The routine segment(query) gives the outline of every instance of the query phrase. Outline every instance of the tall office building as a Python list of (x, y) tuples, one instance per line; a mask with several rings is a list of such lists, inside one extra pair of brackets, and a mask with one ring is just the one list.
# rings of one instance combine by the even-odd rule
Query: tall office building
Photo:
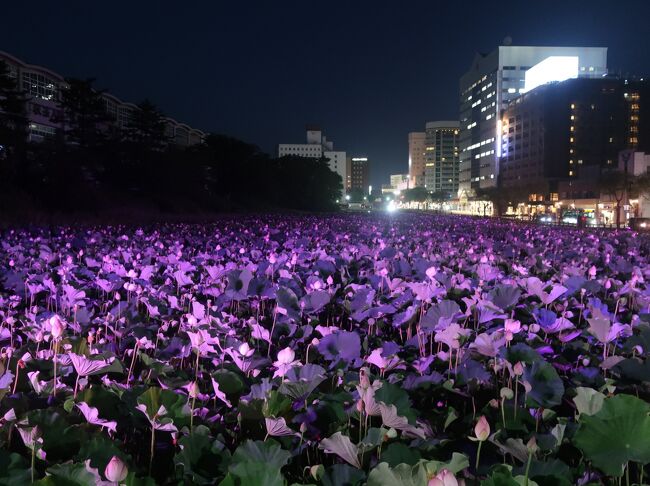
[[(0, 61), (4, 61), (8, 67), (10, 76), (15, 79), (17, 86), (27, 95), (27, 102), (28, 132), (30, 141), (40, 142), (46, 138), (55, 136), (58, 131), (64, 128), (64, 118), (60, 105), (62, 91), (68, 87), (63, 76), (42, 66), (28, 64), (10, 54), (0, 51)], [(101, 94), (105, 107), (107, 116), (112, 125), (121, 129), (128, 127), (133, 117), (133, 113), (139, 109), (135, 104), (124, 102), (118, 98), (108, 93)], [(201, 143), (205, 137), (204, 132), (170, 118), (165, 118), (165, 132), (170, 141), (176, 145), (185, 146)]]
[(346, 191), (356, 190), (360, 190), (367, 194), (370, 183), (370, 174), (369, 161), (367, 157), (347, 157), (347, 167), (346, 171), (347, 175)]
[(296, 144), (278, 144), (278, 156), (281, 157), (289, 155), (318, 159), (323, 158), (328, 159), (328, 164), (330, 169), (341, 177), (344, 192), (347, 184), (347, 160), (345, 151), (338, 151), (334, 150), (333, 142), (328, 140), (319, 127), (313, 126), (306, 126), (306, 143)]
[(426, 123), (425, 154), (425, 188), (430, 192), (441, 192), (455, 196), (458, 190), (459, 162), (459, 121), (437, 121)]
[[(580, 77), (599, 78), (607, 73), (607, 48), (593, 47), (548, 47), (503, 45), (488, 54), (477, 54), (470, 68), (460, 79), (460, 163), (458, 196), (462, 199), (474, 195), (476, 190), (497, 186), (501, 145), (499, 138), (501, 132), (500, 115), (510, 102), (524, 92), (547, 82)], [(534, 70), (527, 76), (527, 71), (534, 66)]]
[(647, 100), (650, 95), (650, 82), (605, 77), (598, 79), (573, 79), (537, 87), (511, 102), (502, 115), (501, 156), (501, 185), (505, 188), (527, 189), (531, 201), (543, 203), (571, 200), (597, 199), (599, 195), (599, 180), (602, 171), (617, 167), (619, 154), (623, 150), (650, 152), (650, 104)]
[(426, 132), (412, 132), (408, 134), (408, 139), (409, 161), (408, 159), (410, 186), (413, 187), (424, 187), (425, 183), (425, 150)]

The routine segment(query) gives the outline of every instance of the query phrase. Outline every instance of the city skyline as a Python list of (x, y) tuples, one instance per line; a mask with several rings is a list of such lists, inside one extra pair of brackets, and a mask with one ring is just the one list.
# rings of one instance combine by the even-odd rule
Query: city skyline
[[(97, 77), (97, 85), (120, 98), (136, 101), (148, 96), (168, 115), (201, 129), (234, 136), (256, 144), (271, 155), (280, 141), (299, 139), (306, 122), (328, 127), (328, 134), (350, 153), (363, 153), (373, 160), (371, 183), (378, 187), (392, 173), (407, 172), (408, 157), (407, 134), (431, 120), (457, 118), (458, 80), (470, 65), (476, 52), (490, 52), (510, 35), (515, 45), (596, 45), (608, 47), (608, 68), (613, 73), (647, 74), (650, 54), (638, 47), (643, 45), (644, 20), (650, 10), (643, 2), (626, 2), (625, 8), (612, 10), (609, 2), (592, 2), (588, 18), (581, 7), (553, 2), (536, 14), (535, 5), (498, 10), (479, 7), (455, 10), (452, 6), (430, 5), (420, 2), (398, 7), (385, 3), (332, 4), (317, 20), (328, 28), (315, 29), (308, 12), (295, 4), (275, 5), (256, 3), (254, 12), (242, 6), (175, 7), (173, 16), (156, 16), (156, 22), (147, 24), (152, 4), (129, 5), (129, 16), (123, 15), (118, 1), (111, 10), (75, 1), (77, 8), (61, 9), (38, 0), (28, 6), (6, 5), (4, 18), (16, 20), (0, 28), (0, 48), (30, 63), (42, 65), (68, 76)], [(471, 25), (471, 35), (458, 36), (453, 25)], [(440, 49), (440, 41), (454, 37), (453, 49)], [(432, 18), (437, 19), (435, 30), (426, 26)], [(383, 36), (375, 33), (379, 25), (385, 27)], [(548, 34), (548, 25), (554, 25), (554, 34)]]

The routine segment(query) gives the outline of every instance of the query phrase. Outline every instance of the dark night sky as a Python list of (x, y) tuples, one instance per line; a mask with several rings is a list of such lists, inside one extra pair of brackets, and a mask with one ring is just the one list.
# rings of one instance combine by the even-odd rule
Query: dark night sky
[(285, 0), (243, 1), (113, 0), (109, 2), (81, 0), (50, 1), (32, 0), (25, 2), (4, 2), (0, 16), (0, 48), (30, 63), (44, 65), (64, 75), (97, 78), (97, 85), (130, 102), (149, 97), (172, 117), (205, 130), (228, 134), (252, 142), (273, 153), (278, 142), (302, 143), (305, 123), (319, 123), (338, 148), (372, 158), (372, 184), (387, 183), (388, 174), (407, 171), (407, 132), (423, 129), (426, 120), (457, 119), (458, 78), (469, 67), (475, 52), (492, 50), (509, 34), (517, 45), (580, 45), (609, 47), (608, 60), (609, 70), (650, 75), (650, 4), (647, 0), (531, 1), (392, 1), (342, 0), (319, 2)]

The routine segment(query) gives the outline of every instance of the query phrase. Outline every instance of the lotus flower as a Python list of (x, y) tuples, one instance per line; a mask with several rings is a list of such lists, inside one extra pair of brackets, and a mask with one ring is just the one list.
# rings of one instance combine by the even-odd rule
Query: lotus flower
[(481, 416), (477, 422), (474, 429), (475, 436), (476, 440), (481, 442), (486, 441), (490, 434), (490, 426), (485, 416)]
[(447, 469), (442, 468), (436, 475), (428, 481), (427, 486), (458, 486), (458, 482), (453, 473)]
[(117, 483), (125, 480), (128, 474), (128, 469), (126, 464), (117, 456), (113, 456), (107, 465), (105, 469), (104, 474), (107, 480)]
[(291, 348), (287, 347), (282, 350), (278, 352), (277, 359), (272, 365), (278, 369), (274, 372), (274, 377), (283, 377), (291, 368), (300, 363), (294, 360), (295, 356), (295, 352)]
[(50, 326), (52, 337), (56, 340), (62, 336), (66, 326), (64, 321), (57, 315), (53, 315), (48, 321)]

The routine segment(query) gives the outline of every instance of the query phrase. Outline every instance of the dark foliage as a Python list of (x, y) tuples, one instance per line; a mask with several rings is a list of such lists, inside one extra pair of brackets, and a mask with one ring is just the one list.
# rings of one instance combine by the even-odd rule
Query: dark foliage
[(62, 93), (60, 104), (66, 128), (52, 138), (39, 143), (27, 142), (26, 98), (16, 87), (5, 66), (0, 65), (0, 181), (2, 192), (0, 207), (4, 213), (31, 211), (96, 213), (135, 206), (163, 212), (200, 212), (285, 209), (326, 211), (334, 210), (342, 189), (341, 177), (329, 170), (327, 161), (296, 157), (272, 158), (253, 145), (224, 135), (208, 135), (202, 144), (188, 147), (178, 146), (166, 135), (164, 114), (148, 99), (140, 103), (129, 124), (121, 130), (107, 112), (100, 92), (94, 88), (92, 80), (67, 80), (68, 88)]

